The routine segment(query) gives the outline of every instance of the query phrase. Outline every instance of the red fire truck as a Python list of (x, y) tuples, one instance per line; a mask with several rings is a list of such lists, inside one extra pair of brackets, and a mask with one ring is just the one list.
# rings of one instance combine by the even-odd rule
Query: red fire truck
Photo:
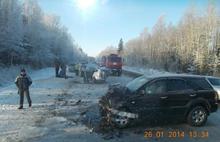
[(111, 54), (107, 56), (103, 56), (101, 60), (101, 66), (103, 66), (107, 68), (110, 72), (110, 74), (116, 75), (120, 76), (122, 73), (122, 58), (120, 57), (116, 54)]

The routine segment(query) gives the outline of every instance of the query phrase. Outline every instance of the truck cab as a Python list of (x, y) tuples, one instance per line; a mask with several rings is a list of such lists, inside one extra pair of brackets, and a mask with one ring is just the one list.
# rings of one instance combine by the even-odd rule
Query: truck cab
[(108, 70), (109, 68), (110, 74), (112, 74), (120, 76), (122, 73), (122, 58), (116, 54), (111, 54), (107, 56), (104, 56), (102, 57), (101, 66), (105, 66)]

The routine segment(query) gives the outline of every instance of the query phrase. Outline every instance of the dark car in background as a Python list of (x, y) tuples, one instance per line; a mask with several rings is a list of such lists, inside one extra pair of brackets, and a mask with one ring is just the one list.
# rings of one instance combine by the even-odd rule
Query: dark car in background
[(139, 77), (130, 82), (125, 86), (116, 85), (110, 86), (108, 91), (106, 95), (102, 97), (100, 101), (99, 100), (100, 110), (102, 115), (109, 118), (116, 126), (121, 127), (125, 127), (131, 124), (135, 124), (137, 122), (144, 122), (144, 120), (151, 120), (158, 119), (163, 121), (165, 119), (172, 119), (173, 118), (182, 120), (182, 119), (192, 126), (201, 126), (205, 124), (210, 113), (217, 111), (218, 106), (217, 101), (217, 93), (213, 89), (211, 85), (207, 82), (206, 78), (201, 76), (181, 75), (169, 75), (165, 76), (149, 77), (143, 76)]

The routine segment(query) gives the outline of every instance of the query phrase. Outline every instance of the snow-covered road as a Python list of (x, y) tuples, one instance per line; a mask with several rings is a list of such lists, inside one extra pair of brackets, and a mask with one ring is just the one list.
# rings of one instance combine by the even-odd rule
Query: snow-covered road
[(6, 87), (0, 89), (0, 141), (15, 141), (24, 140), (29, 137), (33, 137), (42, 136), (44, 132), (47, 128), (36, 127), (36, 122), (40, 121), (42, 117), (48, 110), (48, 106), (52, 105), (57, 95), (63, 92), (63, 88), (64, 90), (66, 85), (69, 83), (52, 77), (54, 69), (49, 68), (37, 71), (30, 74), (33, 79), (33, 84), (30, 90), (33, 103), (33, 108), (29, 109), (26, 104), (24, 110), (17, 110), (18, 107), (19, 97), (17, 93), (17, 89), (13, 83)]
[[(81, 113), (94, 104), (97, 104), (99, 98), (104, 95), (107, 89), (108, 84), (83, 84), (82, 78), (76, 77), (72, 74), (68, 74), (72, 77), (68, 79), (56, 78), (54, 76), (54, 68), (49, 68), (37, 71), (30, 74), (33, 80), (33, 83), (30, 90), (31, 98), (33, 102), (33, 107), (29, 109), (25, 99), (24, 110), (18, 110), (19, 97), (17, 93), (17, 89), (13, 83), (6, 87), (0, 89), (0, 142), (28, 141), (48, 141), (46, 142), (62, 141), (65, 136), (75, 133), (75, 137), (81, 142), (80, 135), (84, 135), (89, 134), (89, 128), (79, 122), (80, 117), (82, 117)], [(118, 82), (125, 83), (131, 80), (131, 78), (125, 77), (121, 77), (120, 79), (116, 77), (112, 77), (108, 79), (108, 83), (114, 83)], [(92, 139), (97, 140), (96, 135)], [(64, 141), (71, 141), (69, 138)], [(59, 136), (59, 140), (57, 140), (56, 136)], [(102, 141), (101, 137), (99, 141)]]
[[(98, 110), (97, 103), (100, 97), (105, 94), (108, 87), (108, 84), (120, 82), (121, 84), (125, 84), (131, 80), (132, 78), (126, 76), (116, 77), (109, 77), (106, 84), (84, 84), (82, 78), (77, 77), (73, 74), (68, 74), (72, 78), (64, 79), (54, 77), (54, 69), (48, 68), (30, 74), (34, 81), (34, 82), (30, 90), (33, 103), (33, 107), (29, 109), (25, 99), (25, 110), (17, 110), (19, 97), (17, 94), (17, 90), (14, 84), (0, 89), (0, 142), (76, 142), (81, 142), (94, 141), (102, 142), (109, 138), (111, 142), (122, 141), (120, 142), (147, 141), (170, 141), (171, 138), (166, 137), (162, 138), (158, 138), (154, 137), (149, 139), (144, 138), (144, 134), (145, 130), (161, 130), (165, 132), (180, 131), (184, 131), (186, 135), (183, 139), (176, 137), (171, 140), (174, 141), (208, 141), (217, 142), (220, 135), (219, 128), (220, 130), (220, 112), (215, 113), (210, 115), (207, 125), (199, 128), (191, 127), (185, 124), (171, 124), (160, 126), (147, 126), (145, 125), (127, 129), (114, 131), (114, 132), (107, 136), (100, 133), (94, 132), (94, 121), (98, 121)], [(195, 131), (199, 132), (204, 131), (209, 131), (209, 138), (188, 138), (187, 133), (190, 131)]]

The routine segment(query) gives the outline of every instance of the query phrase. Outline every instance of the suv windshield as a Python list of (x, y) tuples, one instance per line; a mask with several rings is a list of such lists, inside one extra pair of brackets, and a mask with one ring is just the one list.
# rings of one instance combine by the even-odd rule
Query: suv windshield
[(208, 79), (212, 85), (216, 86), (220, 86), (220, 79), (214, 78), (208, 78)]
[(136, 91), (138, 89), (150, 80), (151, 79), (144, 77), (146, 76), (143, 76), (139, 77), (133, 80), (126, 85), (127, 88), (132, 92)]

